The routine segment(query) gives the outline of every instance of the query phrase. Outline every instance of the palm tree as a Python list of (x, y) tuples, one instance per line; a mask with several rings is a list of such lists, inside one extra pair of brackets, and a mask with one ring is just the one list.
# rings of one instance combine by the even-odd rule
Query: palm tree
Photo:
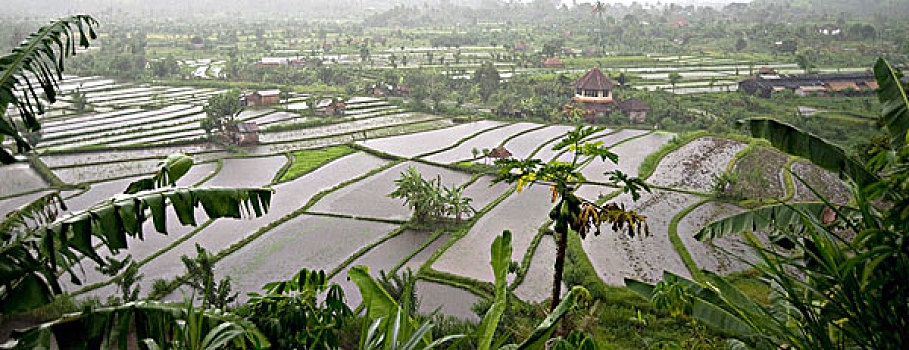
[(800, 54), (796, 56), (796, 62), (800, 68), (804, 71), (805, 74), (810, 74), (812, 69), (814, 68), (814, 67), (810, 60), (807, 56), (803, 54)]
[(681, 75), (677, 72), (674, 71), (669, 73), (668, 77), (670, 84), (671, 84), (673, 93), (675, 93), (676, 86), (679, 81), (682, 79)]
[(606, 6), (603, 2), (598, 0), (593, 5), (592, 10), (591, 12), (596, 14), (602, 24), (603, 18), (603, 14), (604, 14), (606, 10)]
[(909, 173), (909, 146), (906, 139), (909, 126), (909, 100), (896, 72), (885, 60), (879, 59), (874, 68), (879, 87), (878, 96), (884, 106), (879, 125), (883, 125), (884, 143), (871, 153), (871, 160), (865, 163), (851, 157), (840, 147), (786, 124), (770, 119), (758, 118), (745, 121), (753, 137), (764, 139), (779, 150), (807, 159), (819, 166), (847, 178), (853, 186), (855, 200), (845, 205), (835, 205), (800, 179), (822, 201), (811, 203), (786, 203), (758, 208), (709, 224), (694, 235), (697, 240), (706, 240), (755, 231), (772, 233), (770, 247), (756, 242), (751, 245), (760, 261), (750, 264), (760, 280), (768, 282), (772, 289), (771, 305), (752, 300), (721, 276), (704, 271), (692, 281), (669, 274), (656, 286), (626, 280), (631, 289), (653, 299), (659, 293), (678, 286), (677, 291), (686, 295), (691, 317), (761, 348), (776, 348), (783, 343), (794, 349), (900, 349), (909, 347), (909, 341), (903, 333), (888, 331), (909, 323), (909, 291), (903, 278), (909, 268), (909, 250), (905, 249), (909, 224), (904, 218), (909, 209), (909, 192), (904, 185)]

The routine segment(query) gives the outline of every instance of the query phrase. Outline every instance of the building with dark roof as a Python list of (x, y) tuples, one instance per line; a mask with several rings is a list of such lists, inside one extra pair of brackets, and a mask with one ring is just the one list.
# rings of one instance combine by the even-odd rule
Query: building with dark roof
[(768, 98), (775, 92), (790, 91), (800, 95), (853, 95), (874, 93), (878, 86), (874, 76), (871, 72), (859, 73), (816, 74), (798, 75), (757, 75), (739, 83), (739, 90), (757, 96)]
[(504, 159), (510, 158), (513, 156), (511, 152), (507, 150), (504, 146), (498, 146), (490, 151), (486, 156), (487, 158)]
[(595, 67), (573, 83), (575, 94), (571, 101), (578, 103), (590, 112), (587, 119), (592, 122), (598, 119), (603, 119), (616, 109), (625, 114), (633, 122), (645, 122), (647, 114), (650, 110), (650, 106), (638, 99), (620, 100), (616, 100), (613, 95), (613, 90), (616, 85), (597, 67)]
[(258, 136), (259, 128), (255, 122), (241, 122), (227, 127), (227, 130), (230, 134), (235, 144), (243, 146), (248, 145), (255, 145), (259, 144), (259, 134)]
[(247, 94), (241, 97), (241, 104), (245, 106), (263, 106), (272, 105), (280, 103), (280, 90), (274, 89), (276, 90), (262, 90)]
[(595, 67), (573, 83), (575, 90), (575, 95), (572, 100), (588, 104), (610, 104), (614, 103), (612, 90), (615, 85), (608, 77), (606, 77), (598, 67)]
[(618, 102), (618, 109), (624, 113), (628, 117), (630, 122), (635, 123), (642, 123), (646, 121), (647, 114), (651, 109), (651, 107), (639, 99), (633, 98)]

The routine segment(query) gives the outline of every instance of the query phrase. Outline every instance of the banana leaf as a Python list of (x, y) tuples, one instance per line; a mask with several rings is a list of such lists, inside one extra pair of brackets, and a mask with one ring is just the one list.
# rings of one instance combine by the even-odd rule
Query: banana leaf
[[(15, 331), (12, 335), (14, 349), (50, 349), (53, 338), (60, 349), (127, 349), (131, 337), (137, 341), (152, 339), (159, 343), (164, 343), (173, 338), (174, 326), (179, 321), (190, 323), (195, 327), (201, 327), (202, 334), (210, 336), (221, 335), (221, 339), (206, 338), (208, 344), (228, 343), (235, 348), (244, 349), (259, 349), (271, 346), (266, 337), (251, 323), (231, 314), (212, 310), (198, 310), (183, 304), (140, 301), (125, 304), (120, 306), (91, 309), (78, 313), (65, 315), (58, 319), (21, 331)], [(219, 327), (223, 328), (226, 323), (235, 326), (242, 336), (231, 338), (230, 342), (223, 338), (223, 333), (218, 331)]]
[(861, 188), (879, 181), (878, 176), (868, 171), (861, 162), (851, 158), (840, 148), (820, 138), (788, 124), (771, 119), (763, 118), (754, 118), (739, 122), (748, 126), (753, 137), (766, 139), (776, 148), (786, 153), (807, 159), (816, 165), (850, 179)]
[[(76, 15), (60, 19), (42, 27), (30, 35), (8, 55), (0, 57), (0, 134), (0, 142), (6, 137), (12, 138), (16, 144), (16, 152), (22, 153), (30, 150), (31, 146), (20, 133), (38, 131), (41, 126), (36, 116), (45, 113), (44, 100), (52, 104), (56, 101), (64, 66), (64, 59), (76, 54), (76, 44), (86, 49), (90, 43), (89, 39), (96, 39), (95, 28), (98, 24), (92, 17), (85, 15)], [(16, 161), (13, 152), (0, 145), (0, 163), (8, 164)], [(18, 112), (18, 122), (6, 116), (11, 104)]]
[(485, 315), (478, 329), (479, 338), (478, 345), (478, 350), (487, 350), (491, 347), (494, 334), (500, 319), (505, 310), (507, 299), (507, 274), (512, 255), (512, 244), (511, 246), (512, 234), (510, 231), (504, 231), (502, 235), (497, 237), (492, 244), (491, 249), (491, 263), (495, 278), (495, 293), (494, 300), (492, 305)]
[(906, 145), (909, 140), (909, 135), (907, 135), (907, 129), (909, 129), (909, 99), (900, 81), (900, 78), (896, 71), (892, 68), (886, 60), (879, 58), (874, 67), (874, 73), (879, 86), (877, 93), (882, 106), (882, 112), (881, 117), (884, 125), (890, 136), (891, 144), (898, 148)]

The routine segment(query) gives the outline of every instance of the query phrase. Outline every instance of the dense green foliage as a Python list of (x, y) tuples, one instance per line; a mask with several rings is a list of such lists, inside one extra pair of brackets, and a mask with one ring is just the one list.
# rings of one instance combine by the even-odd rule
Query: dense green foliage
[(126, 303), (121, 306), (92, 309), (43, 324), (16, 335), (15, 349), (49, 349), (53, 339), (60, 348), (116, 348), (125, 350), (131, 340), (141, 342), (151, 349), (159, 349), (214, 350), (230, 345), (239, 349), (258, 349), (270, 346), (268, 341), (251, 323), (234, 315), (216, 310), (197, 309), (188, 302), (184, 304), (169, 304), (145, 301)]
[(263, 286), (264, 294), (254, 293), (248, 302), (238, 310), (238, 314), (245, 316), (256, 325), (276, 348), (287, 349), (299, 347), (306, 349), (336, 349), (339, 345), (338, 331), (343, 328), (351, 315), (351, 311), (345, 303), (343, 290), (336, 284), (328, 285), (325, 273), (321, 271), (311, 271), (304, 269), (287, 281), (272, 282)]
[[(217, 134), (224, 134), (229, 126), (233, 125), (237, 122), (237, 118), (244, 109), (240, 99), (240, 91), (234, 89), (222, 94), (211, 97), (204, 108), (206, 114), (206, 118), (200, 122), (200, 126), (208, 135)], [(224, 136), (228, 139), (230, 137)]]
[(901, 117), (909, 104), (902, 86), (896, 82), (899, 76), (882, 58), (875, 67), (880, 86), (879, 96), (886, 107), (881, 114), (881, 124), (892, 141), (887, 147), (877, 148), (870, 161), (863, 166), (844, 155), (843, 151), (793, 127), (764, 120), (750, 120), (752, 135), (769, 140), (774, 147), (806, 158), (818, 165), (833, 170), (850, 179), (854, 187), (855, 202), (843, 206), (835, 206), (818, 193), (824, 203), (787, 204), (761, 208), (725, 219), (707, 226), (698, 233), (697, 238), (704, 239), (751, 231), (770, 231), (772, 244), (768, 248), (757, 242), (751, 244), (761, 260), (754, 266), (758, 277), (767, 281), (771, 287), (769, 304), (754, 301), (718, 275), (706, 272), (699, 282), (669, 275), (656, 287), (628, 280), (629, 287), (659, 303), (730, 334), (758, 348), (771, 349), (782, 346), (804, 349), (860, 348), (865, 349), (902, 348), (906, 346), (906, 338), (902, 332), (882, 332), (883, 329), (901, 329), (907, 322), (909, 291), (900, 277), (909, 267), (909, 252), (905, 249), (907, 194), (906, 184), (909, 149), (905, 142), (906, 120)]
[(472, 215), (475, 211), (470, 204), (472, 199), (463, 195), (464, 188), (457, 186), (443, 186), (441, 178), (429, 180), (424, 178), (415, 167), (409, 167), (406, 171), (401, 173), (401, 177), (395, 181), (396, 189), (388, 195), (393, 198), (400, 198), (405, 200), (404, 204), (413, 210), (413, 218), (416, 223), (422, 224), (432, 219), (437, 220), (453, 216), (458, 222), (466, 215)]

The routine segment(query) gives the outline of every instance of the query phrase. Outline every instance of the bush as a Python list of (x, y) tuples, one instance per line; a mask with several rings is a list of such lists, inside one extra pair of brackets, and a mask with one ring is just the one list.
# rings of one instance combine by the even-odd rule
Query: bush
[(453, 215), (459, 222), (465, 214), (470, 215), (476, 212), (470, 205), (471, 198), (463, 196), (463, 188), (458, 186), (448, 187), (441, 186), (441, 179), (425, 180), (415, 167), (409, 167), (406, 172), (401, 172), (401, 178), (395, 180), (396, 188), (389, 196), (393, 198), (401, 198), (405, 200), (405, 204), (413, 210), (413, 217), (416, 223), (425, 223), (430, 219), (442, 219)]

